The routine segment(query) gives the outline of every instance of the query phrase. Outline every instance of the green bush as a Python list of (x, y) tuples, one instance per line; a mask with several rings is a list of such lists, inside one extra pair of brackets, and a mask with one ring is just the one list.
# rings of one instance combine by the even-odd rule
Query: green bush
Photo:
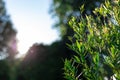
[[(95, 8), (92, 15), (90, 15), (80, 16), (80, 22), (78, 22), (77, 18), (73, 17), (72, 18), (69, 22), (69, 24), (74, 31), (74, 36), (68, 38), (71, 40), (72, 44), (67, 44), (69, 48), (73, 50), (73, 51), (77, 53), (70, 59), (66, 59), (65, 61), (64, 68), (64, 77), (68, 80), (81, 80), (85, 79), (90, 80), (104, 80), (105, 78), (112, 79), (120, 80), (120, 1), (118, 0), (112, 0), (115, 2), (104, 1), (106, 2), (99, 7)], [(81, 15), (84, 10), (84, 4), (80, 9)]]

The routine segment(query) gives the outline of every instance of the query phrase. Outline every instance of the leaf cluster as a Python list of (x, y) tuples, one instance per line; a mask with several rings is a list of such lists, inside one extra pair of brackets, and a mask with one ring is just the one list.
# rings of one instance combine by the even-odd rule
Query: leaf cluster
[[(83, 77), (88, 80), (104, 80), (104, 78), (112, 79), (114, 78), (118, 80), (120, 79), (120, 35), (120, 1), (118, 0), (117, 2), (113, 2), (105, 1), (106, 2), (99, 7), (95, 9), (93, 12), (95, 16), (90, 15), (86, 15), (85, 17), (81, 15), (80, 18), (80, 22), (77, 22), (75, 17), (71, 17), (73, 18), (69, 21), (69, 24), (74, 31), (74, 36), (69, 38), (71, 40), (72, 44), (67, 44), (71, 50), (72, 48), (72, 50), (77, 53), (69, 60), (67, 59), (66, 58), (64, 68), (65, 72), (64, 72), (66, 80), (76, 80), (83, 79)], [(80, 8), (81, 12), (84, 10), (83, 6)], [(74, 42), (73, 40), (74, 37)]]

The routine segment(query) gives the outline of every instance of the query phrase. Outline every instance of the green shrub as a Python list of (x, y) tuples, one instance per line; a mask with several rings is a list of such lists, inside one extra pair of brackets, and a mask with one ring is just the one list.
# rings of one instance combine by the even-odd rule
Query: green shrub
[[(103, 80), (106, 78), (111, 79), (115, 78), (116, 80), (120, 80), (120, 1), (118, 0), (112, 0), (115, 2), (111, 2), (107, 1), (99, 7), (95, 8), (96, 9), (92, 12), (95, 13), (92, 15), (80, 16), (80, 22), (77, 22), (77, 20), (74, 16), (69, 22), (69, 24), (74, 31), (74, 36), (68, 38), (71, 40), (72, 44), (67, 44), (69, 48), (76, 52), (76, 53), (70, 60), (68, 59), (65, 60), (64, 69), (64, 77), (68, 80), (81, 80), (85, 79), (90, 80)], [(84, 5), (80, 8), (81, 14), (84, 9)]]

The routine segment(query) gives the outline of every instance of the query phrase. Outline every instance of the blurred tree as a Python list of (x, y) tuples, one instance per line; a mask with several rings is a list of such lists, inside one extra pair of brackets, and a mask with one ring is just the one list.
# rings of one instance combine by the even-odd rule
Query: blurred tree
[(14, 57), (16, 55), (17, 51), (17, 43), (16, 34), (16, 30), (11, 26), (13, 26), (10, 20), (8, 15), (7, 15), (5, 7), (5, 2), (4, 4), (3, 0), (0, 0), (0, 59), (2, 59), (9, 58), (9, 59)]
[(63, 71), (62, 69), (64, 65), (63, 66), (64, 62), (62, 60), (63, 57), (66, 57), (62, 55), (64, 54), (62, 53), (66, 53), (65, 50), (66, 50), (65, 47), (61, 47), (61, 45), (64, 45), (60, 42), (54, 42), (53, 44), (49, 46), (41, 44), (33, 44), (32, 48), (31, 46), (27, 53), (27, 55), (23, 58), (22, 62), (21, 62), (17, 72), (19, 73), (17, 73), (18, 77), (17, 75), (17, 80), (21, 79), (24, 80), (29, 80), (27, 79), (32, 80), (32, 79), (35, 80), (63, 80)]
[(82, 15), (87, 14), (88, 14), (88, 15), (93, 13), (92, 11), (95, 7), (99, 7), (101, 3), (105, 1), (106, 0), (53, 0), (53, 2), (50, 9), (50, 12), (53, 16), (54, 17), (59, 20), (55, 23), (55, 25), (53, 26), (58, 27), (59, 27), (61, 32), (61, 35), (63, 39), (66, 39), (66, 36), (71, 36), (73, 32), (69, 27), (68, 22), (71, 16), (77, 17), (79, 21), (79, 16), (81, 15), (79, 11), (80, 10), (79, 7), (84, 4), (85, 9)]
[(13, 66), (14, 63), (13, 63), (15, 55), (17, 54), (17, 44), (16, 33), (17, 33), (15, 29), (14, 29), (11, 21), (9, 17), (6, 12), (5, 4), (3, 0), (0, 0), (0, 70), (1, 68), (0, 73), (0, 80), (13, 80), (13, 78), (11, 78), (11, 74), (15, 75), (14, 74), (12, 68), (14, 68), (14, 64)]
[(36, 43), (32, 45), (29, 49), (27, 53), (20, 64), (19, 65), (18, 69), (17, 73), (18, 71), (17, 76), (17, 80), (46, 80), (52, 77), (48, 76), (50, 75), (52, 74), (50, 74), (48, 75), (49, 72), (49, 68), (50, 64), (48, 67), (47, 63), (50, 63), (48, 62), (50, 61), (46, 62), (48, 59), (46, 57), (47, 54), (48, 56), (47, 51), (47, 46), (46, 46), (42, 44), (41, 44)]

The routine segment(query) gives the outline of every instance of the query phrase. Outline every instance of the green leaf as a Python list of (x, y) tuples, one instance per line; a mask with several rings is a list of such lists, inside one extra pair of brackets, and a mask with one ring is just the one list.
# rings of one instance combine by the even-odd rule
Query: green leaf
[(93, 60), (96, 66), (97, 65), (98, 67), (99, 63), (99, 53), (97, 52), (95, 52), (93, 58)]
[(78, 48), (80, 52), (81, 50), (80, 46), (81, 48), (81, 46), (79, 42), (77, 41), (76, 40), (77, 49)]
[(78, 56), (74, 56), (75, 61), (78, 63), (80, 63), (80, 60)]
[(81, 13), (85, 12), (84, 11), (84, 3), (80, 8)]

